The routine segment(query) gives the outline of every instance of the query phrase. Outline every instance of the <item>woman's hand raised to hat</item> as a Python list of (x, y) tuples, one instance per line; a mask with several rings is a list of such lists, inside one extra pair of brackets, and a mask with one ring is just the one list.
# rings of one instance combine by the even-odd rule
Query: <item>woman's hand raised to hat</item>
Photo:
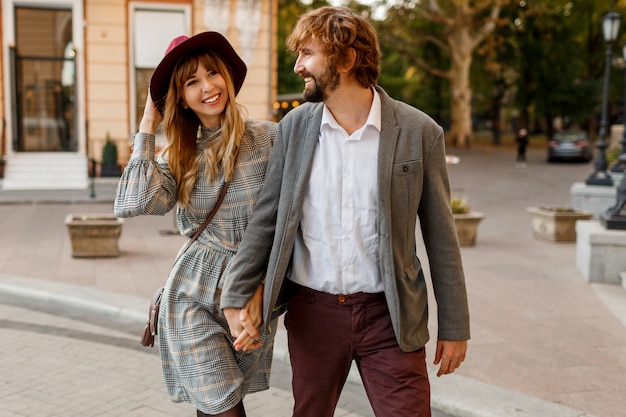
[(144, 133), (152, 134), (152, 135), (156, 134), (157, 129), (163, 118), (162, 116), (155, 106), (150, 94), (150, 91), (148, 90), (146, 102), (143, 115), (139, 127), (139, 132)]

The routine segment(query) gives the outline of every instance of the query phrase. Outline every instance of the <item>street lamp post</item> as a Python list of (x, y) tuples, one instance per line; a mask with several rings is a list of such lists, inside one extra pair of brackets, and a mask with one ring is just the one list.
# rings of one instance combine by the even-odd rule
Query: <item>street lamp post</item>
[[(606, 212), (600, 215), (600, 220), (603, 226), (607, 229), (622, 230), (626, 230), (626, 169), (616, 191), (616, 201), (615, 205), (607, 209)], [(626, 167), (626, 153), (621, 153), (618, 162), (624, 164)]]
[(625, 84), (624, 97), (624, 130), (621, 143), (622, 147), (618, 160), (612, 169), (612, 172), (619, 172), (623, 173), (621, 180), (616, 190), (616, 201), (615, 205), (609, 208), (600, 216), (600, 220), (603, 226), (608, 229), (626, 230), (626, 43), (622, 47), (622, 51), (625, 63), (624, 70), (624, 80)]
[(603, 18), (603, 34), (606, 45), (606, 56), (603, 95), (601, 120), (599, 134), (600, 138), (596, 146), (598, 149), (598, 154), (594, 163), (595, 170), (586, 181), (586, 185), (597, 185), (612, 186), (613, 182), (607, 171), (606, 149), (608, 145), (605, 140), (607, 132), (608, 95), (612, 50), (612, 44), (616, 39), (618, 34), (621, 21), (621, 15), (613, 11), (606, 14)]
[(618, 160), (614, 165), (611, 171), (615, 173), (623, 173), (626, 168), (626, 44), (622, 44), (622, 55), (624, 62), (623, 75), (624, 73), (624, 89), (623, 120), (624, 128), (621, 143), (621, 147), (620, 156)]

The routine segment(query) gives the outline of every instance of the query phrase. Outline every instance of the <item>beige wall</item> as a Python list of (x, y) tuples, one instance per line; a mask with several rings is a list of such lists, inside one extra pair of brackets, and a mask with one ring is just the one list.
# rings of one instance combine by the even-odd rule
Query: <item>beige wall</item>
[[(129, 135), (129, 97), (127, 27), (128, 9), (126, 0), (87, 0), (85, 4), (85, 41), (86, 55), (85, 59), (86, 83), (86, 107), (88, 152), (90, 157), (100, 160), (103, 143), (108, 133), (113, 140), (126, 143)], [(118, 145), (120, 159), (128, 157), (126, 149)]]
[[(276, 6), (271, 7), (274, 0), (263, 0), (263, 9), (260, 29), (251, 62), (247, 63), (248, 69), (246, 80), (238, 97), (239, 101), (247, 108), (250, 118), (257, 119), (272, 119), (272, 104), (274, 100), (276, 88), (275, 75), (276, 71), (277, 57), (271, 53), (275, 52)], [(234, 21), (234, 10), (231, 14), (231, 28), (227, 34), (227, 36), (237, 51), (241, 54), (241, 46), (238, 40), (238, 35)], [(205, 30), (201, 21), (199, 27), (194, 28), (196, 33)], [(272, 88), (267, 88), (269, 83)]]
[[(128, 160), (130, 140), (132, 136), (130, 116), (130, 96), (135, 88), (129, 84), (128, 17), (128, 0), (87, 0), (85, 6), (86, 21), (87, 25), (85, 29), (86, 43), (87, 132), (89, 155), (99, 161), (103, 144), (108, 133), (113, 140), (118, 142), (119, 157), (121, 164)], [(275, 98), (276, 84), (275, 69), (276, 65), (275, 48), (275, 32), (276, 6), (271, 6), (277, 0), (263, 0), (260, 31), (246, 80), (238, 98), (247, 109), (251, 118), (260, 119), (268, 119), (272, 117), (271, 104)], [(207, 30), (204, 25), (204, 0), (194, 0), (192, 4), (192, 30), (194, 34)], [(227, 36), (237, 51), (241, 54), (238, 35), (234, 20), (234, 10), (237, 0), (232, 0), (231, 9), (231, 23)], [(173, 3), (190, 3), (173, 1)]]
[[(0, 136), (0, 160), (7, 152), (7, 144), (6, 127), (4, 122), (2, 122)], [(4, 52), (6, 49), (4, 45), (4, 41), (3, 32), (0, 27), (0, 44), (2, 47), (0, 54), (0, 80), (4, 81)], [(4, 82), (0, 82), (0, 120), (5, 121), (5, 110), (4, 105), (5, 101), (5, 91)], [(2, 3), (0, 3), (0, 26), (2, 22), (4, 10), (2, 10)]]

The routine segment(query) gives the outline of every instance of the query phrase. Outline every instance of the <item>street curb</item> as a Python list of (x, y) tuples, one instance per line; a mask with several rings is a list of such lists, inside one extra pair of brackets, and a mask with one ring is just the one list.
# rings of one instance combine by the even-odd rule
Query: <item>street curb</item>
[(448, 375), (441, 378), (431, 377), (431, 397), (432, 407), (457, 417), (596, 417), (585, 412), (509, 390), (458, 375)]
[[(23, 303), (35, 304), (42, 310), (64, 311), (77, 315), (95, 316), (121, 324), (139, 328), (145, 324), (150, 299), (109, 292), (92, 288), (29, 278), (11, 276), (0, 274), (0, 303), (4, 302), (19, 305)], [(584, 412), (455, 374), (436, 378), (436, 367), (429, 367), (432, 407), (457, 417), (507, 417), (513, 415), (517, 417), (597, 417)], [(285, 332), (279, 329), (276, 338), (273, 359), (289, 363)], [(362, 384), (356, 368), (352, 367), (348, 380), (358, 384)]]
[(88, 187), (84, 189), (68, 189), (70, 190), (56, 189), (18, 190), (7, 190), (3, 188), (3, 179), (0, 179), (0, 205), (31, 205), (62, 204), (68, 205), (75, 204), (114, 204), (116, 189), (119, 182), (119, 178), (96, 178), (94, 183), (90, 183)]
[(626, 328), (626, 286), (625, 288), (626, 271), (620, 274), (622, 281), (621, 285), (601, 283), (591, 283), (589, 284), (598, 297), (618, 321)]
[[(29, 302), (40, 309), (61, 311), (96, 316), (122, 324), (143, 324), (146, 320), (149, 301), (142, 298), (114, 293), (110, 293), (92, 288), (21, 277), (15, 277), (0, 274), (0, 302), (4, 301), (14, 304), (19, 301)], [(142, 313), (136, 309), (137, 305), (145, 305), (146, 312)]]

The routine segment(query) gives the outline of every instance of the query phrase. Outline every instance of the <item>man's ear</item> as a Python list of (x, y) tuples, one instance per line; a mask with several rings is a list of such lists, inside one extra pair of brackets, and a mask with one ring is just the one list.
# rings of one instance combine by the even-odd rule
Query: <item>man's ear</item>
[(345, 55), (341, 61), (341, 63), (339, 66), (339, 70), (347, 73), (351, 71), (353, 69), (356, 62), (356, 52), (354, 48), (350, 47), (351, 48), (348, 48)]

